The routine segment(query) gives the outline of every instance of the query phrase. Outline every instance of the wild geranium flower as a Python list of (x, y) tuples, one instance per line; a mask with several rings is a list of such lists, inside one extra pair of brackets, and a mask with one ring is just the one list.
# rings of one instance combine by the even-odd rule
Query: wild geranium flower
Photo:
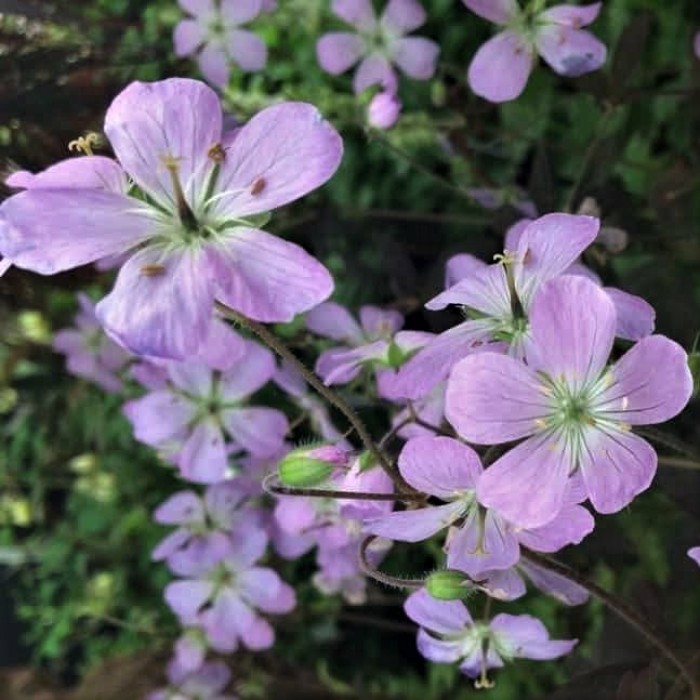
[(280, 450), (289, 427), (286, 417), (279, 411), (265, 407), (253, 407), (246, 404), (246, 399), (270, 380), (275, 372), (275, 361), (271, 353), (252, 341), (246, 341), (246, 353), (233, 369), (226, 372), (217, 372), (200, 363), (169, 363), (167, 369), (168, 377), (166, 387), (152, 391), (141, 398), (130, 401), (124, 406), (124, 413), (132, 424), (136, 439), (154, 447), (169, 447), (168, 451), (177, 455), (175, 459), (184, 478), (198, 483), (216, 483), (226, 476), (229, 450), (226, 443), (232, 441), (237, 449), (242, 449), (261, 457), (272, 455)]
[(434, 74), (440, 47), (431, 40), (421, 37), (405, 36), (424, 24), (426, 19), (426, 12), (417, 0), (390, 0), (379, 18), (375, 15), (371, 0), (332, 0), (332, 10), (334, 14), (355, 28), (356, 32), (331, 32), (321, 37), (317, 44), (317, 54), (320, 65), (326, 72), (336, 75), (343, 73), (360, 61), (353, 83), (355, 93), (359, 94), (371, 86), (378, 85), (390, 93), (396, 93), (398, 80), (393, 65), (397, 66), (409, 77), (419, 80), (428, 80)]
[[(599, 220), (592, 217), (563, 214), (548, 214), (522, 227), (518, 234), (506, 241), (506, 251), (497, 264), (488, 265), (471, 256), (462, 255), (448, 268), (448, 278), (462, 276), (459, 281), (427, 303), (426, 308), (436, 311), (452, 304), (461, 306), (467, 320), (434, 338), (400, 369), (396, 385), (401, 394), (412, 399), (419, 398), (444, 379), (458, 360), (473, 352), (503, 351), (522, 359), (529, 337), (529, 311), (543, 282), (569, 272), (581, 254), (595, 239), (599, 229)], [(654, 309), (638, 297), (607, 288), (606, 292), (618, 299), (621, 312), (618, 319), (617, 336), (636, 340), (653, 328)]]
[(601, 2), (583, 6), (558, 5), (545, 10), (521, 10), (516, 0), (462, 0), (467, 7), (480, 16), (503, 27), (502, 31), (483, 45), (475, 55), (468, 70), (468, 83), (475, 93), (493, 102), (504, 102), (517, 98), (524, 90), (538, 54), (560, 75), (574, 77), (599, 69), (606, 61), (607, 49), (594, 35), (582, 28), (596, 20), (602, 6)]
[[(106, 115), (105, 130), (120, 163), (134, 182), (128, 194), (97, 189), (62, 186), (28, 189), (9, 198), (0, 206), (0, 216), (8, 225), (0, 226), (0, 253), (17, 266), (50, 275), (126, 251), (133, 253), (120, 270), (114, 290), (98, 304), (96, 313), (108, 332), (136, 354), (181, 359), (195, 354), (207, 335), (215, 299), (260, 322), (288, 321), (326, 299), (334, 287), (329, 272), (301, 248), (257, 229), (260, 215), (306, 194), (326, 181), (338, 166), (342, 151), (341, 138), (310, 104), (285, 102), (262, 111), (232, 135), (222, 133), (222, 112), (217, 95), (203, 83), (182, 78), (152, 83), (132, 83), (113, 102)], [(92, 156), (75, 161), (90, 164)]]
[(224, 662), (207, 662), (194, 671), (183, 669), (177, 662), (172, 662), (168, 665), (167, 674), (169, 683), (168, 687), (154, 692), (149, 695), (147, 700), (237, 700), (236, 696), (223, 693), (231, 680), (231, 672)]
[(270, 568), (256, 566), (256, 562), (264, 555), (268, 540), (264, 532), (254, 527), (239, 528), (232, 538), (232, 550), (224, 561), (212, 568), (193, 568), (191, 578), (175, 581), (168, 585), (165, 592), (166, 601), (183, 625), (200, 627), (205, 632), (209, 646), (220, 653), (234, 652), (241, 643), (250, 650), (269, 649), (274, 643), (274, 631), (267, 620), (257, 614), (257, 610), (273, 614), (286, 614), (294, 608), (296, 601), (293, 589), (281, 580), (278, 574)]
[(656, 452), (646, 441), (631, 432), (631, 426), (661, 423), (678, 414), (690, 399), (693, 384), (685, 352), (678, 344), (658, 334), (642, 339), (611, 367), (607, 366), (615, 335), (616, 321), (615, 307), (604, 291), (586, 278), (566, 275), (548, 282), (535, 297), (530, 314), (531, 341), (526, 352), (527, 364), (504, 355), (485, 353), (468, 356), (453, 368), (446, 393), (446, 417), (463, 439), (480, 444), (495, 444), (528, 438), (495, 462), (482, 476), (477, 487), (478, 500), (521, 528), (535, 528), (551, 522), (561, 510), (570, 476), (577, 473), (594, 508), (601, 513), (616, 513), (651, 484), (657, 465)]
[(74, 319), (75, 327), (58, 330), (53, 339), (53, 348), (66, 356), (68, 370), (74, 374), (94, 382), (108, 392), (118, 392), (122, 390), (123, 384), (118, 373), (125, 369), (131, 358), (126, 351), (107, 336), (95, 315), (95, 305), (87, 295), (80, 293), (77, 298), (81, 309)]
[(504, 663), (519, 658), (546, 660), (558, 658), (569, 653), (576, 644), (578, 640), (551, 640), (545, 626), (537, 619), (528, 615), (499, 614), (489, 622), (481, 621), (475, 622), (464, 604), (457, 601), (443, 601), (432, 598), (425, 589), (420, 589), (407, 598), (404, 607), (407, 616), (421, 627), (417, 639), (419, 652), (426, 658), (437, 663), (451, 663), (460, 662), (460, 670), (474, 680), (477, 688), (491, 688), (493, 684), (488, 678), (488, 669), (503, 667)]
[(477, 486), (484, 470), (476, 451), (458, 441), (447, 437), (420, 437), (409, 441), (400, 453), (398, 464), (401, 475), (416, 490), (444, 501), (444, 505), (407, 510), (365, 520), (365, 531), (393, 540), (413, 542), (422, 541), (445, 529), (450, 528), (445, 548), (447, 552), (447, 567), (465, 572), (473, 579), (481, 579), (487, 571), (511, 568), (520, 558), (520, 544), (537, 551), (554, 552), (569, 544), (578, 543), (593, 530), (594, 523), (589, 513), (571, 499), (562, 510), (561, 517), (547, 527), (531, 530), (514, 528), (494, 510), (483, 507), (477, 496)]
[(264, 42), (255, 34), (240, 27), (256, 18), (265, 9), (263, 0), (178, 0), (180, 7), (191, 16), (179, 22), (174, 31), (174, 43), (176, 56), (196, 56), (199, 67), (206, 80), (217, 87), (224, 87), (228, 83), (231, 63), (237, 64), (242, 70), (250, 72), (261, 70), (265, 65), (267, 58), (267, 49)]

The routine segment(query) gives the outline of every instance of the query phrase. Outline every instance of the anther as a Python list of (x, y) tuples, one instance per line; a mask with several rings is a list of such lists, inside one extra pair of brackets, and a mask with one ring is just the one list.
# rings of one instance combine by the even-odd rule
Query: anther
[(80, 137), (79, 138), (69, 142), (68, 147), (68, 151), (82, 153), (85, 155), (94, 155), (93, 148), (98, 146), (101, 142), (101, 137), (96, 132), (92, 132)]
[(224, 162), (226, 155), (225, 150), (221, 144), (217, 143), (210, 148), (207, 154), (214, 162), (219, 163)]
[(186, 199), (179, 177), (179, 162), (181, 159), (167, 154), (162, 160), (165, 166), (170, 173), (174, 196), (180, 220), (187, 229), (192, 230), (197, 230), (197, 221)]
[(266, 186), (266, 181), (264, 177), (260, 177), (255, 180), (251, 186), (250, 191), (251, 195), (256, 196), (262, 193)]
[(162, 275), (166, 272), (166, 268), (162, 265), (158, 264), (148, 264), (141, 267), (140, 272), (145, 276), (150, 277), (154, 277)]

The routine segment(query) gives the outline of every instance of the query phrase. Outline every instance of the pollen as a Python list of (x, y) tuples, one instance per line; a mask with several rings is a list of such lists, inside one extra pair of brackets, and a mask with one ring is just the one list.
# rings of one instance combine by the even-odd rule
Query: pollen
[(535, 426), (538, 430), (543, 430), (547, 428), (547, 422), (546, 420), (541, 418), (537, 418), (534, 422)]
[(91, 132), (68, 143), (68, 151), (82, 153), (85, 155), (94, 155), (93, 149), (99, 146), (102, 140), (99, 134)]
[(267, 184), (265, 178), (259, 176), (252, 184), (250, 190), (251, 195), (256, 196), (262, 193), (265, 188)]
[(180, 165), (182, 158), (171, 155), (164, 155), (161, 160), (164, 166), (172, 173), (178, 173)]
[(155, 264), (147, 264), (149, 265), (142, 266), (140, 270), (141, 274), (148, 277), (154, 277), (163, 275), (166, 271), (166, 269), (163, 265)]

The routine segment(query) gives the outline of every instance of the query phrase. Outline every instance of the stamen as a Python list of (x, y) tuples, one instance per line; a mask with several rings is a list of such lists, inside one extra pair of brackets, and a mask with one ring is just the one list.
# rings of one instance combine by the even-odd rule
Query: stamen
[(540, 430), (543, 430), (547, 428), (547, 423), (546, 419), (538, 418), (534, 420), (535, 427)]
[(145, 276), (150, 277), (154, 277), (162, 275), (166, 272), (165, 266), (158, 264), (148, 264), (141, 267), (140, 272)]
[(526, 318), (526, 314), (518, 295), (513, 272), (513, 264), (520, 262), (524, 262), (529, 252), (524, 255), (522, 260), (512, 251), (504, 250), (504, 254), (495, 254), (494, 259), (497, 264), (503, 265), (510, 297), (512, 316), (516, 319)]
[(481, 666), (481, 673), (479, 678), (475, 681), (474, 686), (477, 689), (490, 689), (494, 687), (495, 683), (489, 679), (487, 674), (488, 672), (487, 664), (488, 646), (489, 642), (487, 638), (482, 641), (482, 647), (481, 651), (482, 655)]
[(250, 191), (251, 195), (256, 196), (263, 192), (266, 187), (266, 181), (264, 177), (259, 177), (252, 183)]
[(98, 147), (101, 142), (101, 138), (100, 135), (94, 132), (90, 132), (84, 136), (79, 137), (79, 138), (69, 142), (68, 149), (71, 152), (79, 152), (85, 155), (94, 155), (93, 147)]
[(192, 231), (197, 229), (197, 221), (186, 199), (179, 177), (179, 162), (181, 159), (168, 155), (163, 158), (163, 163), (170, 173), (174, 196), (180, 220), (187, 229)]
[(225, 151), (223, 147), (219, 142), (210, 148), (207, 154), (214, 162), (219, 163), (224, 162), (226, 155)]

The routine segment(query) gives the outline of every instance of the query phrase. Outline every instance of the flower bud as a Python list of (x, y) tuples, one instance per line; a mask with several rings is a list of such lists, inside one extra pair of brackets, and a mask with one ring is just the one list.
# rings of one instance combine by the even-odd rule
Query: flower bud
[(697, 396), (700, 391), (700, 352), (694, 350), (688, 353), (688, 363), (693, 381), (693, 391), (692, 395), (693, 397)]
[(330, 477), (335, 468), (348, 466), (349, 454), (340, 448), (332, 445), (325, 445), (313, 448), (304, 447), (294, 450), (281, 459), (278, 469), (280, 481), (287, 486), (302, 488), (317, 486)]
[(448, 601), (453, 600), (464, 600), (468, 598), (473, 590), (472, 584), (468, 577), (460, 571), (449, 569), (434, 572), (426, 579), (426, 588), (429, 594), (435, 599)]
[(394, 126), (398, 119), (402, 106), (400, 101), (392, 92), (381, 92), (372, 99), (368, 107), (367, 119), (370, 126), (378, 129), (385, 130)]

